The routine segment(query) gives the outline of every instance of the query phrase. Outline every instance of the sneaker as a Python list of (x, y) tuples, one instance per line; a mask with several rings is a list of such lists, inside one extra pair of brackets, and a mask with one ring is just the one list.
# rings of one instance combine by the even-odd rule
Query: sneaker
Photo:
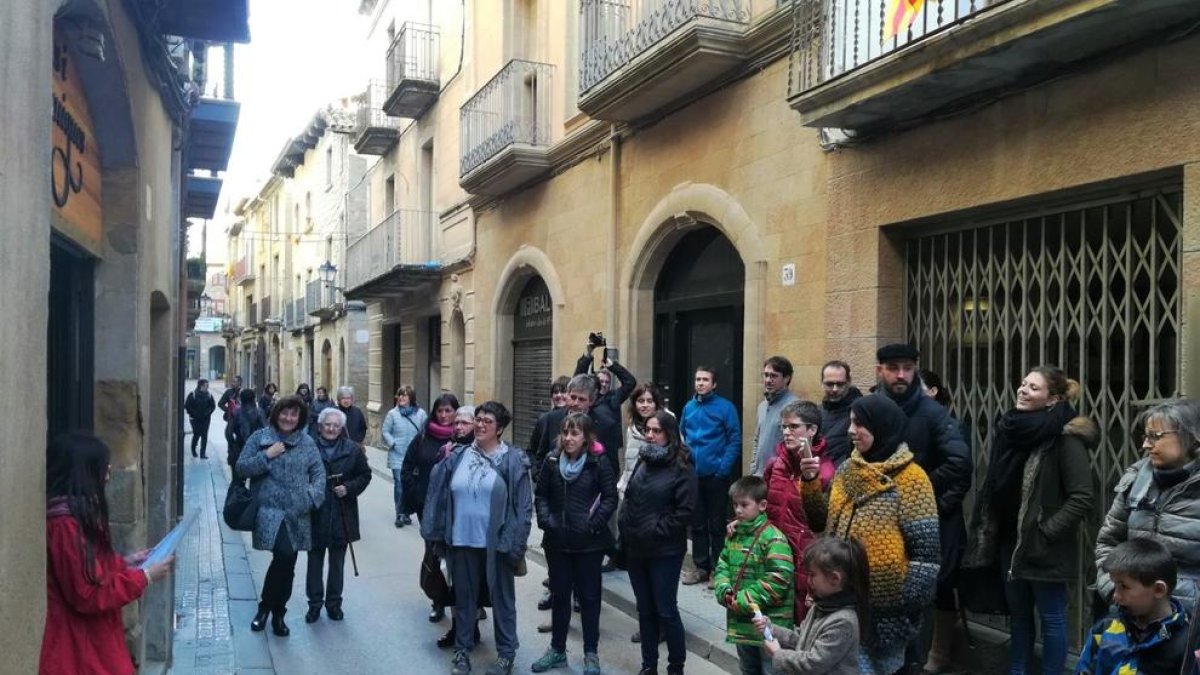
[(452, 663), (451, 675), (469, 675), (472, 671), (469, 653), (465, 650), (457, 650), (453, 658)]
[(394, 525), (396, 528), (401, 528), (405, 525), (401, 516), (397, 516), (395, 520)]
[(500, 657), (485, 671), (485, 675), (511, 675), (512, 671), (513, 663), (512, 659), (504, 657)]
[(584, 657), (584, 664), (583, 675), (601, 675), (602, 673), (598, 656), (596, 653), (587, 653)]
[(551, 591), (546, 590), (537, 605), (538, 610), (542, 611), (546, 611), (550, 610), (552, 606), (553, 598)]
[(567, 665), (567, 657), (565, 652), (560, 652), (556, 651), (552, 648), (548, 648), (542, 657), (531, 664), (531, 671), (535, 673), (541, 673), (549, 670)]
[(683, 575), (682, 582), (683, 585), (695, 585), (701, 583), (708, 582), (711, 576), (709, 571), (701, 569), (696, 569)]

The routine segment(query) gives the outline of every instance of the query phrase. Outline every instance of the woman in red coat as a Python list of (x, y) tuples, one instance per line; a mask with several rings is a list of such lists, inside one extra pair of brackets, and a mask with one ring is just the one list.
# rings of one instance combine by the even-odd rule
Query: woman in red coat
[(40, 675), (130, 675), (136, 671), (125, 643), (122, 615), (123, 606), (140, 598), (150, 583), (162, 579), (169, 571), (171, 560), (141, 570), (138, 565), (145, 560), (147, 550), (123, 558), (112, 548), (104, 486), (108, 479), (111, 452), (103, 442), (91, 435), (68, 433), (53, 439), (47, 450), (47, 611), (39, 670)]
[(787, 404), (779, 415), (783, 440), (776, 448), (775, 456), (770, 459), (762, 475), (768, 487), (767, 510), (768, 520), (785, 534), (795, 558), (795, 616), (797, 623), (803, 619), (807, 609), (806, 597), (809, 591), (806, 568), (802, 563), (805, 547), (816, 537), (807, 521), (799, 486), (801, 481), (800, 460), (806, 446), (814, 456), (821, 459), (820, 477), (823, 489), (827, 489), (835, 471), (832, 461), (824, 456), (825, 440), (820, 434), (821, 408), (813, 402), (801, 400)]

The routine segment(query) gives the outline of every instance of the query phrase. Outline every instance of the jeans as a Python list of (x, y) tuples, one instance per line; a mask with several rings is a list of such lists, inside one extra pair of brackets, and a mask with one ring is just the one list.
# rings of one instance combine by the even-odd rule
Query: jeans
[[(475, 620), (486, 581), (489, 590), (493, 608), (492, 616), (497, 653), (499, 657), (513, 659), (519, 646), (516, 626), (515, 571), (506, 554), (491, 552), (481, 548), (451, 547), (446, 554), (454, 586), (455, 604), (454, 608), (456, 648), (471, 651), (475, 645), (474, 633), (477, 624)], [(487, 581), (487, 561), (489, 555), (495, 556), (495, 578)]]
[(193, 432), (193, 436), (191, 444), (191, 452), (195, 455), (198, 443), (200, 448), (200, 454), (203, 458), (206, 454), (208, 436), (207, 438), (210, 422), (210, 418), (190, 418), (190, 424)]
[(1005, 591), (1011, 614), (1010, 675), (1024, 675), (1028, 672), (1034, 649), (1034, 608), (1036, 604), (1041, 624), (1043, 644), (1042, 673), (1046, 675), (1059, 675), (1063, 672), (1067, 655), (1067, 584), (1060, 582), (1037, 582), (1017, 579), (1005, 582)]
[(739, 645), (736, 648), (742, 675), (774, 675), (773, 663), (772, 658), (767, 655), (762, 647), (753, 645)]
[(404, 515), (402, 478), (402, 469), (392, 469), (393, 479), (393, 495), (396, 517), (399, 518)]
[(712, 572), (724, 546), (725, 530), (728, 520), (727, 516), (730, 500), (728, 493), (730, 483), (728, 478), (717, 476), (699, 477), (699, 496), (692, 524), (692, 551), (693, 561), (697, 569)]
[(641, 643), (643, 669), (656, 669), (659, 656), (659, 637), (660, 627), (665, 630), (668, 649), (668, 665), (682, 667), (686, 657), (685, 634), (677, 603), (677, 594), (683, 558), (681, 554), (649, 558), (628, 556), (627, 561), (628, 576), (636, 599)]
[(599, 618), (601, 607), (601, 568), (604, 552), (570, 553), (546, 550), (546, 559), (548, 564), (552, 599), (552, 634), (551, 647), (558, 652), (566, 651), (566, 642), (572, 611), (572, 592), (580, 605), (584, 653), (597, 653), (599, 637)]
[(282, 617), (286, 611), (286, 605), (291, 596), (295, 570), (298, 554), (291, 545), (285, 525), (281, 525), (275, 543), (272, 560), (265, 575), (259, 604), (260, 610), (269, 610), (276, 616)]
[[(323, 604), (328, 608), (340, 608), (342, 603), (342, 595), (344, 580), (344, 565), (347, 549), (346, 545), (323, 548), (314, 548), (307, 553), (306, 593), (310, 607), (319, 607)], [(324, 562), (328, 550), (329, 563), (327, 583), (323, 583)]]

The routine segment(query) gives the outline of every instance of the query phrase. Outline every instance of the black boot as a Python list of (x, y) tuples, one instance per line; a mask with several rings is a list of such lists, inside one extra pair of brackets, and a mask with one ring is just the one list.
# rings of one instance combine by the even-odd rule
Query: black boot
[(344, 619), (344, 613), (341, 608), (340, 604), (336, 605), (327, 605), (326, 610), (327, 614), (331, 620), (340, 621)]
[(321, 605), (310, 605), (305, 616), (305, 622), (310, 624), (316, 622), (319, 618), (321, 610)]
[(290, 630), (284, 621), (284, 616), (287, 610), (276, 610), (272, 612), (271, 624), (273, 633), (277, 636), (282, 637), (286, 637), (290, 635)]
[(195, 446), (191, 446), (191, 454), (194, 459), (198, 456), (196, 450)]
[(260, 632), (264, 630), (270, 613), (269, 609), (265, 608), (264, 606), (260, 605), (256, 614), (251, 624), (251, 630), (255, 632)]

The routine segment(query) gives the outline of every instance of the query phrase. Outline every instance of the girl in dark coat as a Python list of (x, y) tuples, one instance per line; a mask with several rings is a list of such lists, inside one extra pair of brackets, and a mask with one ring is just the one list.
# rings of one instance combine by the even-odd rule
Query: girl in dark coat
[[(317, 447), (325, 467), (326, 477), (325, 498), (319, 509), (312, 513), (312, 546), (307, 556), (306, 590), (309, 604), (305, 619), (308, 624), (318, 620), (323, 603), (330, 619), (337, 621), (343, 620), (342, 599), (345, 556), (348, 544), (360, 539), (357, 497), (365, 490), (371, 479), (371, 472), (363, 447), (343, 435), (345, 415), (335, 409), (326, 409), (318, 421)], [(329, 554), (328, 583), (323, 585), (322, 575), (326, 550)]]
[(616, 509), (618, 498), (615, 473), (610, 462), (602, 460), (591, 450), (596, 443), (596, 434), (591, 419), (583, 413), (570, 413), (563, 421), (556, 448), (545, 460), (540, 470), (535, 493), (535, 506), (539, 525), (545, 533), (542, 544), (547, 559), (552, 597), (552, 645), (541, 658), (532, 664), (532, 671), (540, 672), (566, 665), (566, 639), (570, 621), (572, 592), (580, 604), (584, 647), (584, 675), (600, 675), (598, 653), (601, 582), (601, 567), (604, 555), (614, 544), (607, 520)]
[(698, 481), (687, 446), (683, 444), (675, 417), (663, 409), (645, 421), (644, 434), (647, 442), (639, 453), (638, 464), (626, 488), (624, 501), (618, 519), (618, 526), (630, 581), (636, 598), (642, 651), (642, 668), (653, 673), (657, 669), (660, 626), (666, 632), (668, 648), (668, 674), (682, 673), (686, 655), (685, 635), (677, 603), (677, 593), (683, 558), (687, 550), (687, 538), (697, 499)]

